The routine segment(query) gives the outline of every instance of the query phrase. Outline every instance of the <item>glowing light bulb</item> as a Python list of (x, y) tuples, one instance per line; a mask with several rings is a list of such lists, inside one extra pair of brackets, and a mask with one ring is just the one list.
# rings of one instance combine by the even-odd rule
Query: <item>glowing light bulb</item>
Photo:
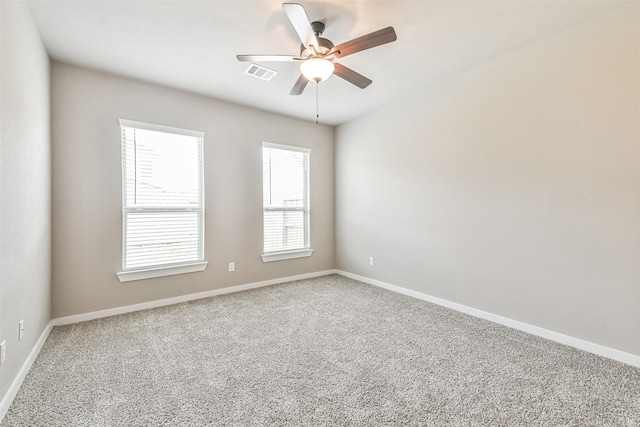
[(334, 64), (330, 61), (326, 59), (320, 58), (314, 58), (303, 61), (300, 67), (301, 72), (307, 79), (311, 81), (315, 81), (319, 82), (328, 79), (332, 75), (335, 68)]

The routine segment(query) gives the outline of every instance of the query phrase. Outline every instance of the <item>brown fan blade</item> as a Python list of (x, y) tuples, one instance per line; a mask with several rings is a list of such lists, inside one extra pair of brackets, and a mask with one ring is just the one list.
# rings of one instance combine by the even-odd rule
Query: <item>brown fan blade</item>
[(318, 42), (304, 8), (302, 5), (295, 3), (283, 3), (283, 7), (284, 11), (302, 42), (305, 47), (313, 46), (316, 50), (318, 47)]
[(393, 27), (387, 27), (382, 29), (335, 46), (331, 52), (334, 53), (336, 57), (343, 57), (349, 55), (371, 48), (395, 41), (397, 38), (395, 31)]
[(362, 89), (366, 88), (368, 86), (373, 82), (369, 79), (349, 68), (339, 63), (334, 63), (335, 67), (334, 71), (334, 75), (338, 76)]
[(303, 60), (304, 59), (289, 55), (236, 55), (237, 59), (242, 62), (294, 62)]
[(296, 82), (290, 92), (290, 95), (301, 95), (304, 90), (309, 81), (309, 80), (304, 77), (305, 76), (301, 74)]

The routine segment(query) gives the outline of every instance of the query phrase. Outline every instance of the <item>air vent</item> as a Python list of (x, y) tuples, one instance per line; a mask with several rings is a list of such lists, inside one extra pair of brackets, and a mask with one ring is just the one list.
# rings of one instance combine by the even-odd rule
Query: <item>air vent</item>
[(276, 71), (251, 63), (245, 71), (245, 75), (246, 74), (268, 81), (272, 79), (277, 73)]

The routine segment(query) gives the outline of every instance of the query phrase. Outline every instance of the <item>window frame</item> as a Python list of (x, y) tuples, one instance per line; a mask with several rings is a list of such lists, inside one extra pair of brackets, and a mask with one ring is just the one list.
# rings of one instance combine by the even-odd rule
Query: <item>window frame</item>
[[(311, 205), (310, 201), (311, 191), (310, 183), (311, 155), (312, 150), (309, 148), (274, 143), (263, 141), (261, 147), (261, 164), (264, 169), (264, 149), (268, 148), (296, 152), (300, 152), (308, 156), (305, 162), (306, 169), (304, 172), (303, 195), (304, 205), (302, 208), (294, 207), (290, 208), (282, 207), (267, 207), (264, 203), (264, 174), (262, 184), (263, 186), (262, 219), (263, 231), (262, 229), (263, 244), (261, 257), (263, 262), (268, 262), (285, 260), (312, 256), (313, 250), (311, 247)], [(265, 252), (265, 231), (264, 224), (266, 212), (286, 212), (289, 211), (303, 212), (304, 230), (304, 247), (295, 249), (274, 251)]]
[[(122, 282), (174, 275), (200, 271), (204, 271), (208, 263), (205, 260), (205, 211), (204, 196), (205, 192), (204, 173), (204, 132), (155, 124), (124, 119), (119, 119), (121, 152), (122, 182), (122, 271), (117, 273), (118, 279)], [(123, 137), (124, 128), (128, 128), (144, 130), (197, 138), (199, 146), (200, 155), (199, 170), (200, 179), (199, 206), (195, 207), (164, 206), (142, 207), (127, 207), (127, 175), (125, 143)], [(131, 213), (138, 213), (141, 212), (157, 213), (162, 212), (198, 212), (199, 216), (198, 223), (198, 260), (171, 262), (138, 267), (125, 268), (127, 253), (127, 215)]]

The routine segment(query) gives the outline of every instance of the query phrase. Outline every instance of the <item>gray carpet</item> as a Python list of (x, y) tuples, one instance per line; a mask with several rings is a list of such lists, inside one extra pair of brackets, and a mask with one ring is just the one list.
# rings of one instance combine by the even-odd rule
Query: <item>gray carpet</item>
[(190, 426), (223, 425), (513, 425), (640, 426), (640, 370), (447, 309), (338, 276), (327, 276), (77, 324), (54, 328), (4, 420), (3, 426)]

